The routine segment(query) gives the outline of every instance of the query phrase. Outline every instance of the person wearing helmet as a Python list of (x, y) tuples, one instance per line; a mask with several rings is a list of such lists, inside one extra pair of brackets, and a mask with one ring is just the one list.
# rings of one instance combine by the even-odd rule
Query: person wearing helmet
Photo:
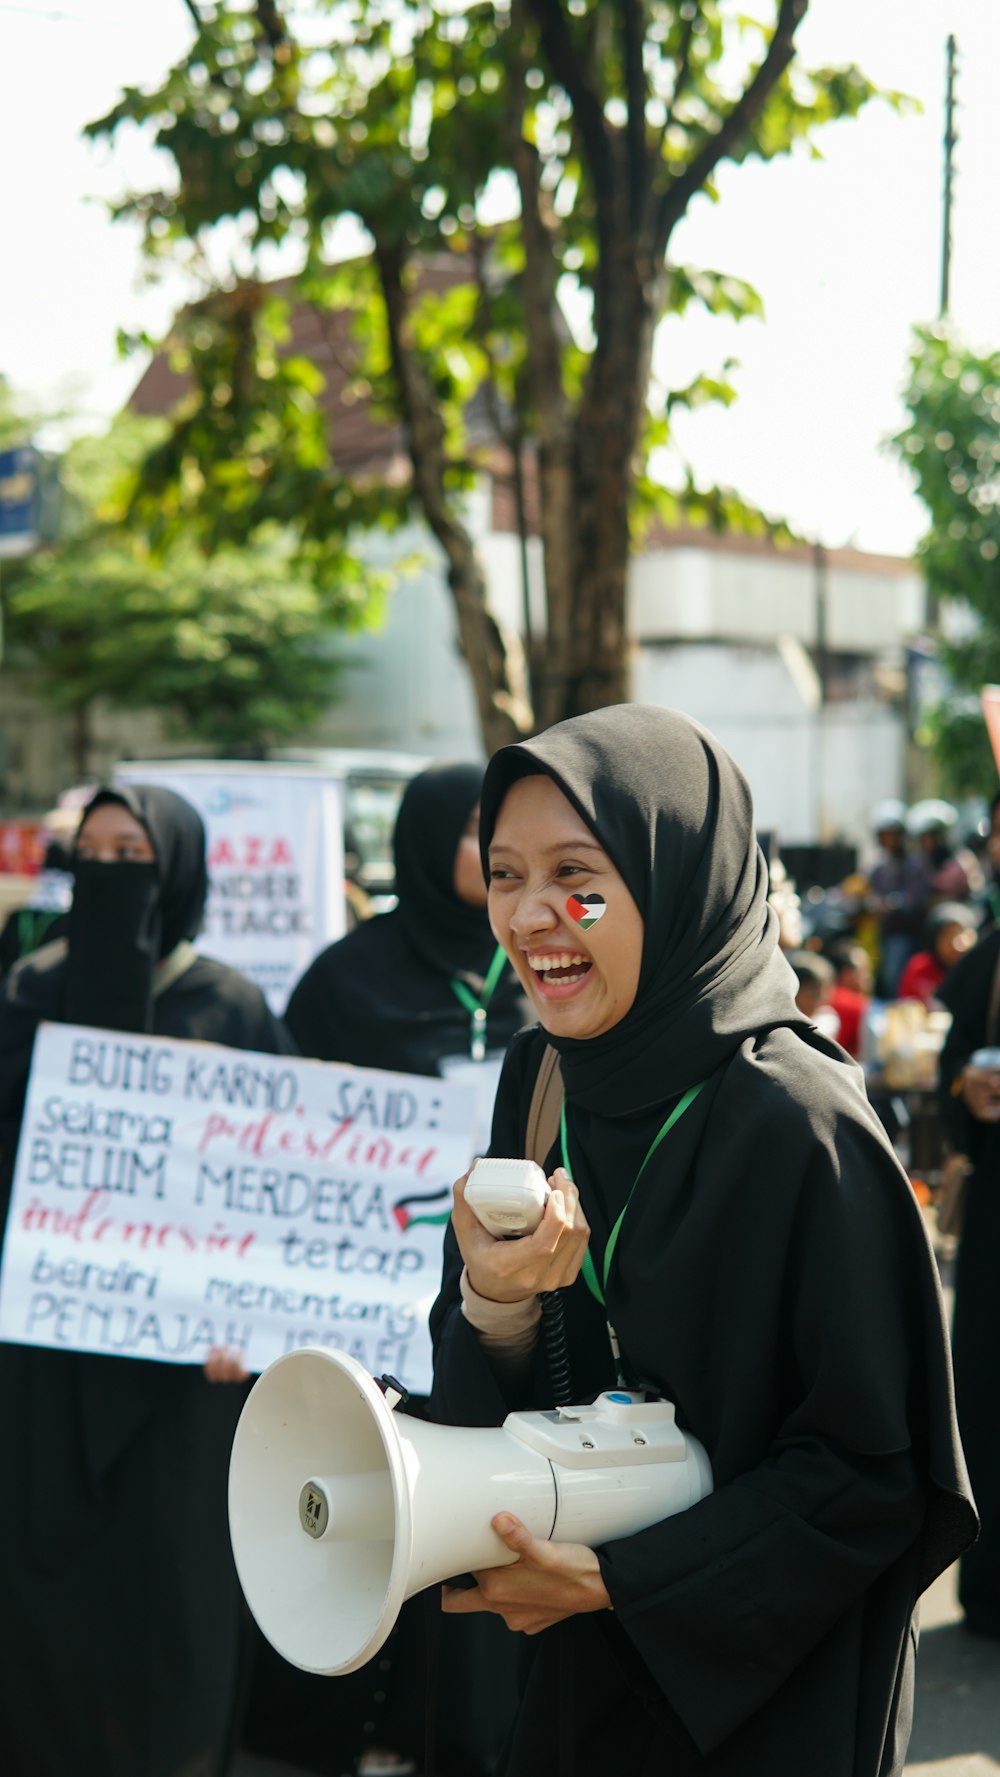
[(917, 842), (919, 854), (926, 873), (926, 896), (928, 909), (942, 902), (966, 902), (981, 899), (985, 885), (982, 869), (969, 848), (954, 845), (951, 838), (958, 819), (957, 810), (949, 803), (936, 799), (928, 799), (912, 805), (907, 821), (908, 830)]
[(872, 812), (872, 829), (883, 855), (870, 873), (867, 909), (877, 919), (879, 955), (877, 987), (879, 998), (892, 999), (897, 996), (899, 977), (916, 948), (925, 908), (927, 887), (926, 870), (921, 859), (908, 855), (906, 844), (906, 808), (902, 801), (892, 799), (879, 803)]

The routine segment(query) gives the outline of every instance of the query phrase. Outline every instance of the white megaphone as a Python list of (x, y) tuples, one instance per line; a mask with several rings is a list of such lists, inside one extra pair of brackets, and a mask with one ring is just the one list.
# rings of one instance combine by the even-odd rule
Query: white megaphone
[(308, 1672), (330, 1675), (352, 1672), (378, 1653), (408, 1597), (455, 1574), (509, 1564), (516, 1559), (490, 1525), (494, 1513), (510, 1510), (539, 1538), (592, 1545), (633, 1533), (692, 1505), (712, 1489), (711, 1469), (703, 1447), (676, 1427), (673, 1405), (623, 1390), (602, 1395), (590, 1406), (512, 1413), (498, 1429), (440, 1426), (395, 1412), (379, 1386), (355, 1360), (339, 1351), (308, 1347), (277, 1359), (258, 1379), (242, 1411), (232, 1451), (229, 1485), (230, 1528), (238, 1575), (251, 1611), (266, 1638), (287, 1661)]

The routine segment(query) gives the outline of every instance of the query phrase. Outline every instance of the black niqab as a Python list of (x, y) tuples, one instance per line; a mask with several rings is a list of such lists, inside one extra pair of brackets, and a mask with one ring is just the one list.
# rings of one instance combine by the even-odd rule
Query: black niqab
[(152, 1030), (154, 973), (157, 962), (200, 930), (208, 886), (205, 830), (197, 811), (179, 795), (163, 786), (141, 785), (98, 789), (83, 818), (103, 804), (121, 804), (145, 829), (156, 857), (153, 864), (127, 861), (110, 864), (76, 858), (74, 898), (68, 925), (68, 949), (61, 1015), (68, 1021), (110, 1029), (145, 1031)]
[(161, 785), (134, 784), (99, 790), (88, 806), (88, 812), (103, 801), (121, 802), (146, 830), (155, 854), (158, 875), (161, 921), (160, 956), (167, 956), (183, 939), (193, 940), (201, 929), (209, 884), (206, 855), (207, 839), (202, 819), (193, 806), (177, 793)]
[[(485, 907), (461, 901), (453, 885), (456, 854), (464, 829), (479, 800), (483, 776), (481, 765), (448, 764), (431, 767), (410, 783), (399, 809), (394, 838), (399, 903), (391, 912), (374, 917), (319, 954), (298, 983), (286, 1007), (285, 1022), (303, 1056), (434, 1076), (448, 1058), (470, 1054), (470, 1013), (453, 988), (456, 979), (478, 995), (497, 950)], [(488, 1048), (501, 1050), (524, 1023), (528, 1009), (515, 973), (506, 967), (488, 1003)]]
[(453, 882), (458, 845), (478, 802), (483, 782), (482, 768), (473, 764), (445, 763), (428, 768), (409, 783), (399, 807), (393, 840), (399, 920), (411, 948), (434, 968), (450, 976), (464, 972), (484, 976), (495, 949), (485, 910), (458, 899)]
[(787, 1024), (813, 1042), (816, 1034), (794, 1005), (795, 979), (778, 947), (778, 922), (767, 902), (767, 866), (756, 840), (749, 785), (732, 760), (711, 734), (685, 715), (651, 706), (621, 704), (561, 723), (535, 739), (504, 749), (489, 763), (483, 790), (480, 835), (485, 862), (501, 802), (518, 777), (541, 774), (551, 778), (591, 829), (622, 876), (644, 920), (643, 956), (637, 998), (628, 1013), (606, 1034), (585, 1041), (549, 1035), (560, 1055), (567, 1096), (607, 1116), (628, 1114), (666, 1101), (706, 1078), (749, 1036)]

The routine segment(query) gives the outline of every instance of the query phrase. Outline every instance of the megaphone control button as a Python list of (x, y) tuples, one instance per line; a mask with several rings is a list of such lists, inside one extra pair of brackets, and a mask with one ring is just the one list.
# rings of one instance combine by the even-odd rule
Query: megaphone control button
[(594, 1404), (594, 1415), (605, 1423), (626, 1426), (637, 1424), (644, 1426), (651, 1421), (661, 1421), (670, 1425), (673, 1421), (673, 1407), (668, 1403), (646, 1401), (641, 1392), (612, 1391), (603, 1393)]

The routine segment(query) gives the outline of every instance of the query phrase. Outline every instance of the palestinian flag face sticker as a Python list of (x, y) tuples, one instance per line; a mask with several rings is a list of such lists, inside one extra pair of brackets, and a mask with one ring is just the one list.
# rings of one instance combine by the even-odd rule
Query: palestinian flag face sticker
[(566, 909), (571, 919), (584, 931), (588, 930), (602, 918), (607, 909), (607, 903), (601, 894), (589, 894), (587, 895), (571, 895), (566, 902)]

